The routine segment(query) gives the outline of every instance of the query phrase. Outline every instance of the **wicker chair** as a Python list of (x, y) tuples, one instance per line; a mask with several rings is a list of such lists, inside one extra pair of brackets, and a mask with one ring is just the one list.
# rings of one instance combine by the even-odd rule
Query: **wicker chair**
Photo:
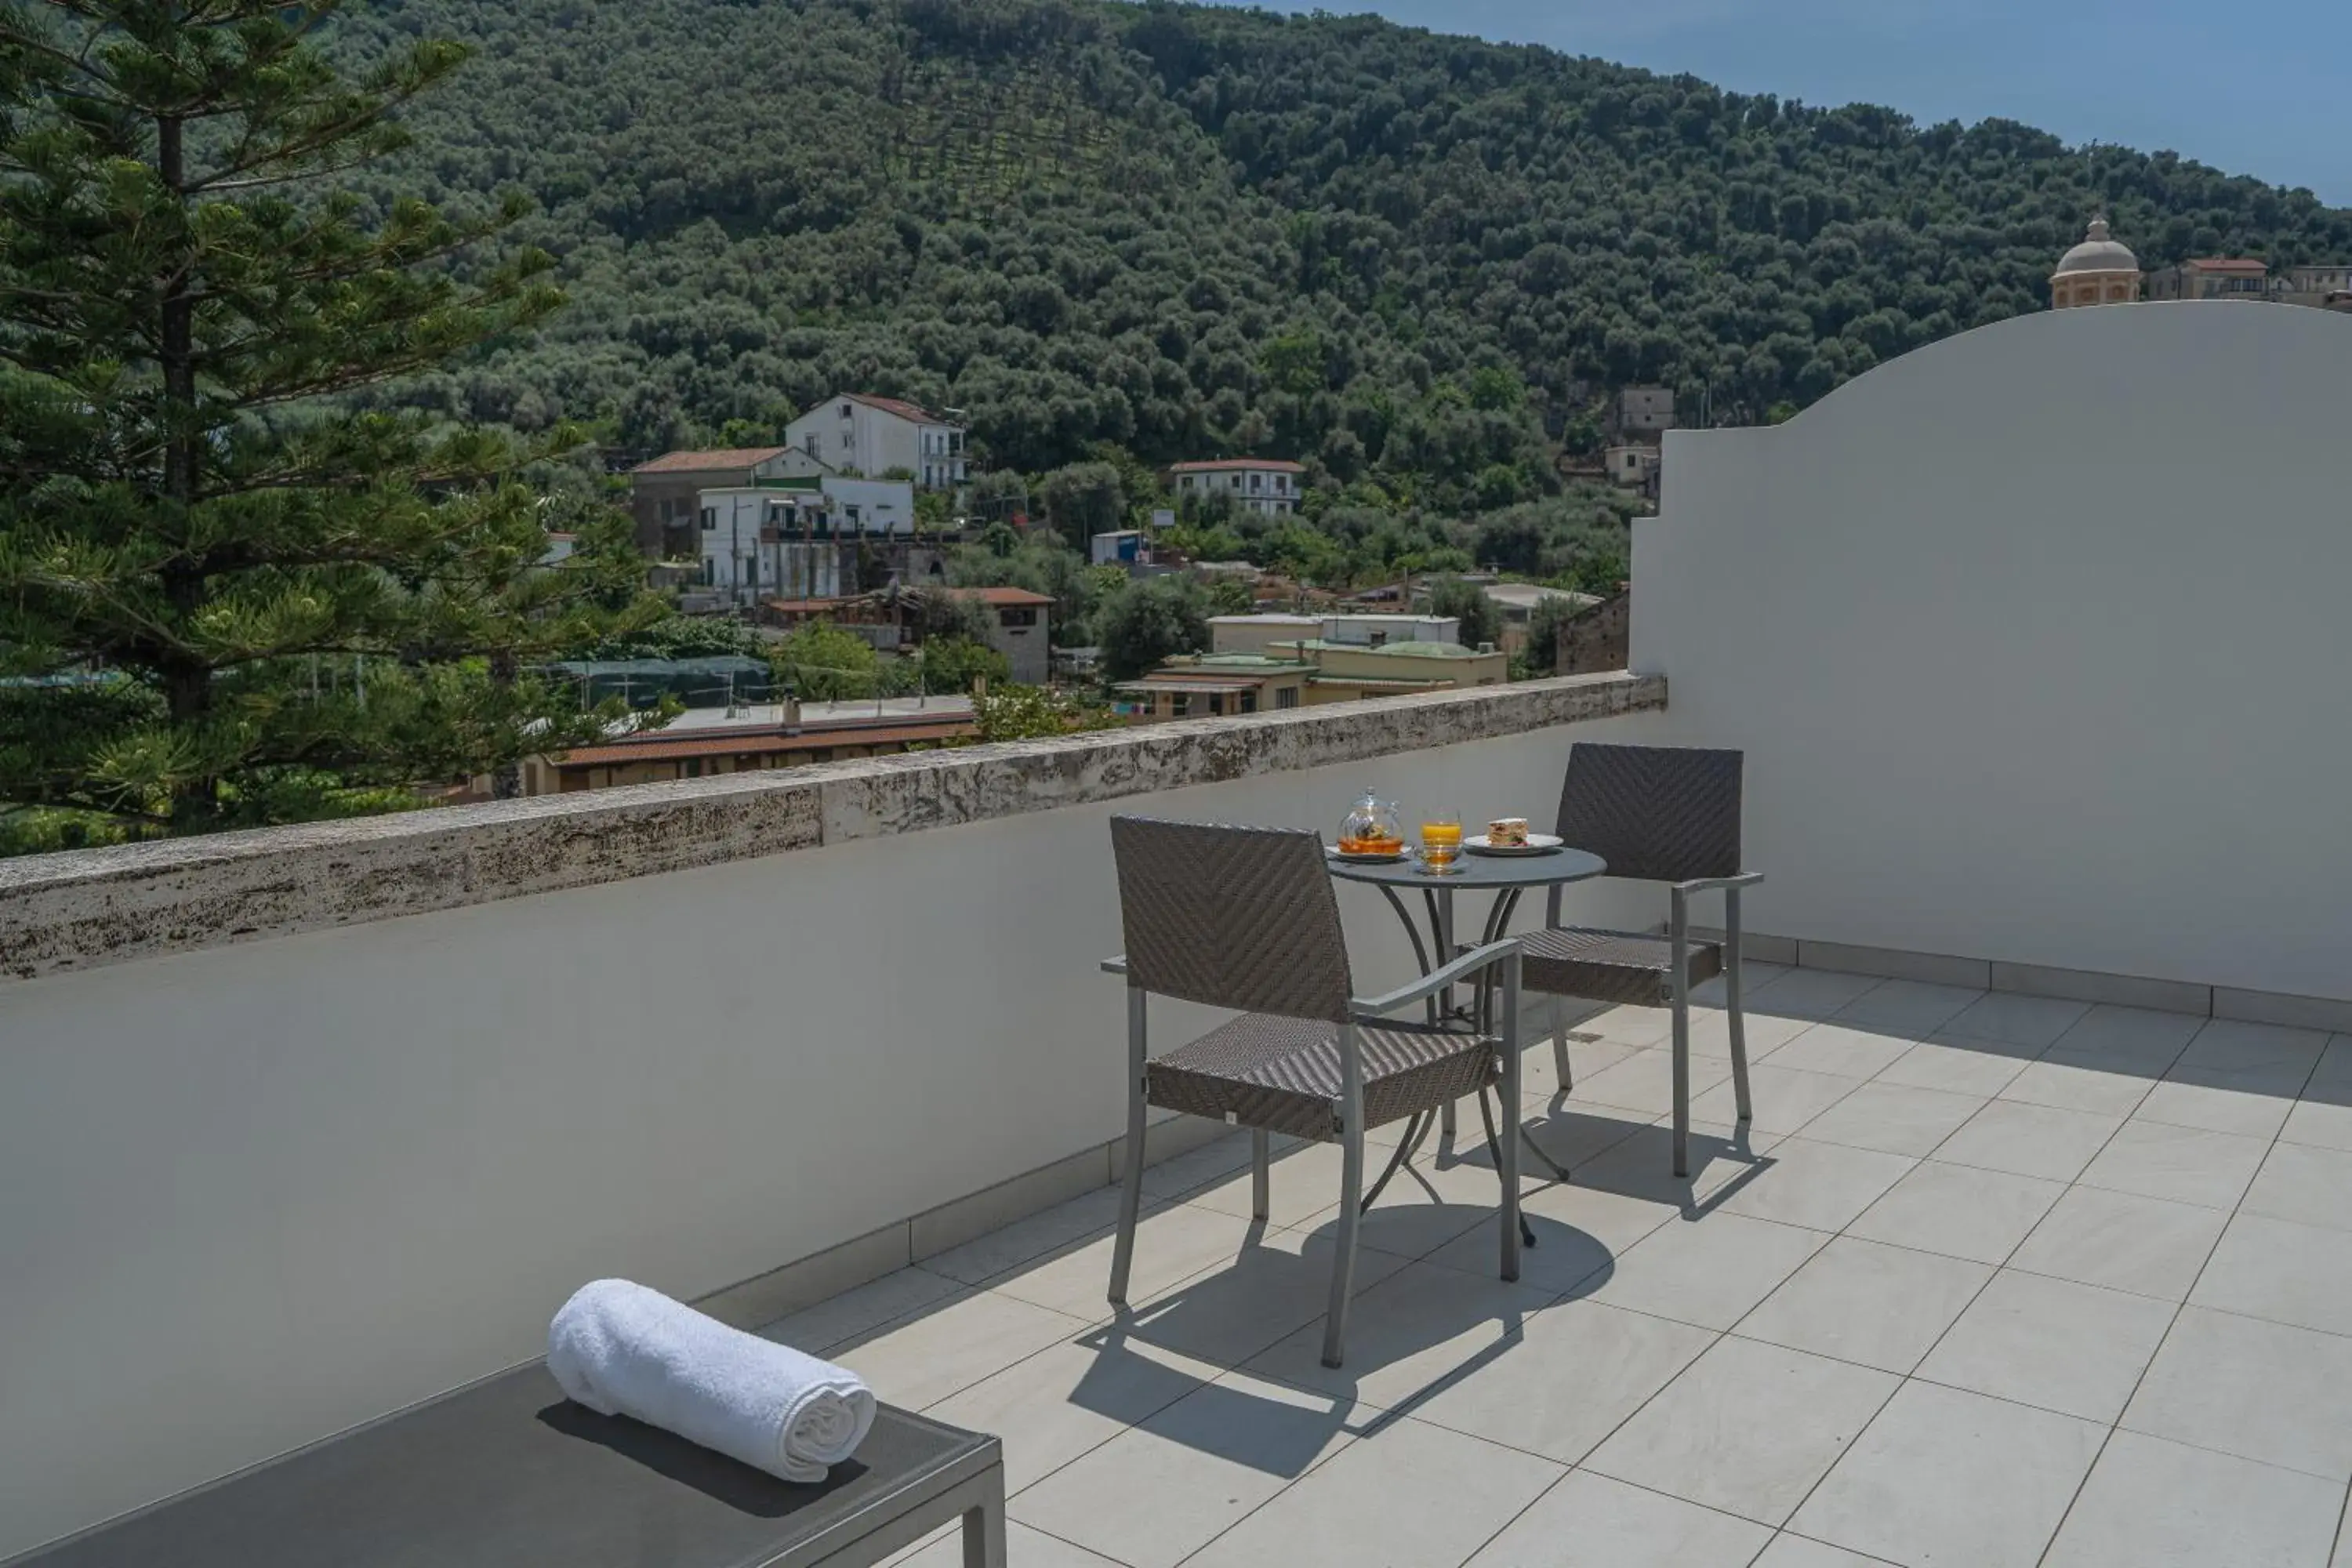
[[(1517, 1126), (1519, 944), (1509, 939), (1466, 952), (1404, 988), (1371, 998), (1355, 996), (1339, 915), (1318, 836), (1306, 832), (1116, 817), (1111, 823), (1127, 951), (1103, 966), (1127, 979), (1129, 1058), (1127, 1163), (1108, 1299), (1125, 1305), (1141, 1194), (1148, 1108), (1158, 1106), (1252, 1129), (1255, 1214), (1267, 1213), (1271, 1133), (1340, 1142), (1343, 1152), (1341, 1199), (1323, 1364), (1340, 1366), (1363, 1193), (1366, 1130), (1427, 1112), (1494, 1084), (1501, 1089), (1507, 1129)], [(1500, 1037), (1391, 1019), (1389, 1016), (1488, 970), (1498, 971), (1504, 999)], [(1242, 1016), (1154, 1059), (1147, 1054), (1146, 996), (1154, 994), (1240, 1012)], [(1501, 1277), (1519, 1277), (1517, 1138), (1499, 1139)]]
[[(1674, 1173), (1688, 1175), (1689, 1079), (1689, 994), (1697, 985), (1720, 973), (1725, 976), (1737, 1113), (1742, 1124), (1751, 1120), (1751, 1106), (1740, 985), (1740, 891), (1763, 879), (1741, 870), (1742, 752), (1585, 743), (1572, 747), (1556, 829), (1568, 845), (1601, 855), (1611, 877), (1669, 883), (1670, 916), (1664, 935), (1568, 927), (1561, 921), (1562, 889), (1550, 891), (1545, 930), (1522, 937), (1525, 984), (1537, 993), (1592, 1001), (1671, 1006), (1673, 1016)], [(1692, 941), (1688, 931), (1688, 902), (1695, 893), (1722, 890), (1727, 911), (1722, 942)], [(1562, 1090), (1572, 1085), (1564, 1023), (1555, 1003), (1552, 1041)]]

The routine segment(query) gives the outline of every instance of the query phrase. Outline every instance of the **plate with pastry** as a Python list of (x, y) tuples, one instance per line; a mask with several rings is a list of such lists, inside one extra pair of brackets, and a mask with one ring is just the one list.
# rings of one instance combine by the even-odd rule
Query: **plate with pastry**
[(1485, 855), (1509, 857), (1549, 854), (1562, 847), (1563, 840), (1557, 836), (1531, 832), (1525, 818), (1507, 817), (1490, 821), (1486, 833), (1465, 838), (1465, 847), (1469, 852)]

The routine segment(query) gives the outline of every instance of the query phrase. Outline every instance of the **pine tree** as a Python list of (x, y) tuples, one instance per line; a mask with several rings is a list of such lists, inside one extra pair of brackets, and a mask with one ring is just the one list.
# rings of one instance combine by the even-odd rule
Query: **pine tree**
[(397, 110), (458, 68), (462, 47), (427, 40), (347, 78), (319, 47), (341, 0), (0, 0), (0, 810), (36, 805), (98, 814), (140, 831), (184, 832), (405, 804), (418, 784), (510, 771), (519, 756), (593, 736), (605, 721), (526, 674), (533, 662), (641, 613), (642, 569), (604, 549), (551, 567), (539, 496), (517, 476), (577, 439), (565, 431), (533, 446), (354, 395), (531, 326), (562, 303), (542, 252), (478, 257), (523, 204), (459, 217), (405, 198), (375, 207), (333, 184), (336, 174), (404, 145)]

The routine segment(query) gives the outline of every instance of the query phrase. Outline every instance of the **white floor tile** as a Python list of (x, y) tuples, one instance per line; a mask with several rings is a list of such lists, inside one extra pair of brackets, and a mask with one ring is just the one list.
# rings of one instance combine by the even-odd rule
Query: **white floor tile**
[(1344, 1367), (1333, 1370), (1320, 1365), (1324, 1329), (1320, 1322), (1299, 1329), (1247, 1363), (1247, 1370), (1339, 1397), (1381, 1408), (1397, 1408), (1518, 1349), (1526, 1320), (1556, 1300), (1547, 1291), (1418, 1262), (1402, 1269), (1355, 1299), (1347, 1330)]
[(1773, 1144), (1764, 1155), (1769, 1166), (1727, 1196), (1720, 1211), (1830, 1231), (1842, 1230), (1906, 1174), (1917, 1163), (1907, 1157), (1790, 1138)]
[(1344, 1425), (1347, 1413), (1318, 1395), (1228, 1374), (1092, 1450), (1013, 1500), (1008, 1511), (1017, 1521), (1134, 1568), (1171, 1568), (1352, 1440)]
[[(1455, 1147), (1465, 1152), (1442, 1162), (1427, 1149), (1397, 1173), (1360, 1223), (1360, 1243), (1406, 1258), (1420, 1258), (1459, 1237), (1480, 1230), (1499, 1233), (1500, 1182), (1484, 1146), (1475, 1109), (1465, 1107), (1465, 1131)], [(1299, 1228), (1328, 1237), (1336, 1234), (1339, 1207), (1336, 1202), (1297, 1224)], [(1366, 1184), (1376, 1179), (1381, 1165), (1367, 1159)]]
[(2043, 1049), (2053, 1045), (2091, 1010), (2086, 1005), (2076, 1002), (2005, 993), (1990, 993), (1941, 1026), (1941, 1034)]
[(2295, 1102), (2291, 1093), (2283, 1095), (2255, 1091), (2226, 1084), (2168, 1077), (2153, 1087), (2134, 1113), (2135, 1118), (2265, 1139), (2276, 1136)]
[[(1335, 1248), (1328, 1236), (1269, 1230), (1256, 1244), (1145, 1299), (1138, 1299), (1129, 1313), (1105, 1330), (1109, 1336), (1224, 1366), (1240, 1364), (1300, 1327), (1320, 1321), (1328, 1310)], [(1360, 1244), (1352, 1277), (1352, 1290), (1360, 1295), (1407, 1265), (1404, 1258)]]
[(1921, 1162), (1847, 1229), (1852, 1235), (1992, 1264), (2004, 1262), (2066, 1190), (2061, 1183), (1951, 1164), (1932, 1159)]
[(1590, 1301), (1578, 1301), (1533, 1314), (1525, 1321), (1522, 1337), (1490, 1360), (1472, 1365), (1458, 1376), (1437, 1381), (1410, 1405), (1415, 1417), (1568, 1464), (1578, 1462), (1708, 1347), (1716, 1337), (1708, 1331)]
[(1771, 1534), (1766, 1527), (1589, 1472), (1579, 1471), (1556, 1485), (1475, 1557), (1465, 1568), (1748, 1568)]
[(2070, 1053), (2055, 1048), (2026, 1066), (1999, 1094), (2004, 1100), (2108, 1116), (2128, 1116), (2142, 1101), (2160, 1076), (2161, 1069), (2126, 1070), (2095, 1057)]
[(1773, 1292), (1830, 1239), (1823, 1232), (1717, 1212), (1695, 1220), (1671, 1219), (1620, 1258), (1608, 1276), (1587, 1284), (1582, 1293), (1590, 1299), (1718, 1331), (1728, 1329)]
[(1983, 1568), (2032, 1568), (2057, 1528), (2106, 1433), (2103, 1426), (1916, 1381), (1905, 1384), (1799, 1510), (1790, 1526), (1803, 1533), (1897, 1563)]
[(1770, 1053), (1768, 1063), (1774, 1068), (1867, 1079), (1875, 1076), (1909, 1051), (1914, 1040), (1839, 1022), (1824, 1022), (1797, 1036)]
[(1629, 1422), (1585, 1463), (1588, 1469), (1769, 1525), (1781, 1524), (1853, 1442), (1898, 1383), (1889, 1374), (1751, 1341), (1726, 1337)]
[(2313, 1477), (2128, 1432), (2118, 1432), (2109, 1440), (2043, 1562), (2046, 1568), (2326, 1568), (2344, 1498), (2342, 1487)]
[(1982, 990), (1912, 981), (1894, 980), (1883, 983), (1834, 1014), (1832, 1021), (1857, 1027), (1883, 1029), (1920, 1040), (1986, 995)]
[(833, 1350), (826, 1358), (859, 1373), (883, 1402), (919, 1410), (969, 1387), (1052, 1345), (1072, 1339), (1085, 1329), (1079, 1321), (1026, 1302), (983, 1291), (964, 1296)]
[[(1757, 1131), (1770, 1133), (1794, 1132), (1862, 1086), (1858, 1079), (1810, 1071), (1791, 1070), (1769, 1061), (1750, 1068), (1753, 1124)], [(1737, 1116), (1736, 1090), (1728, 1079), (1693, 1098), (1693, 1118), (1717, 1122), (1731, 1122)]]
[(1909, 1373), (1984, 1286), (1993, 1271), (1986, 1265), (1843, 1236), (1830, 1242), (1736, 1327), (1738, 1334), (1899, 1373)]
[(1870, 1558), (1785, 1531), (1776, 1537), (1752, 1568), (1881, 1568), (1883, 1560)]
[[(1673, 1109), (1671, 1050), (1652, 1047), (1578, 1082), (1570, 1098), (1570, 1105), (1604, 1107), (1663, 1116)], [(1692, 1096), (1698, 1096), (1729, 1079), (1728, 1064), (1694, 1056), (1690, 1065)]]
[[(1143, 1215), (1138, 1228), (1129, 1287), (1129, 1302), (1139, 1306), (1181, 1279), (1239, 1255), (1249, 1241), (1252, 1221), (1187, 1204), (1171, 1204)], [(1106, 1231), (1079, 1245), (1015, 1267), (988, 1281), (991, 1291), (1052, 1309), (1089, 1322), (1100, 1321), (1112, 1313), (1107, 1298), (1116, 1237)]]
[[(1121, 1194), (1118, 1187), (1104, 1187), (985, 1234), (961, 1245), (918, 1260), (922, 1268), (969, 1284), (981, 1285), (1011, 1268), (1079, 1247), (1116, 1224)], [(1144, 1203), (1153, 1211), (1162, 1205), (1148, 1194)]]
[(2344, 1415), (2352, 1405), (2352, 1340), (2190, 1306), (2183, 1308), (2121, 1420), (2124, 1428), (2319, 1476), (2340, 1484), (2352, 1480), (2352, 1424)]
[(2156, 1077), (2172, 1063), (2210, 1020), (2203, 1016), (2102, 1005), (2092, 1007), (2054, 1042), (2053, 1051), (2074, 1057), (2096, 1057), (2119, 1066), (2135, 1067)]
[(1937, 1160), (2059, 1181), (2073, 1181), (2121, 1124), (2121, 1118), (1995, 1100), (1953, 1134), (1935, 1152)]
[[(1606, 1279), (1629, 1250), (1664, 1225), (1675, 1222), (1674, 1211), (1662, 1205), (1578, 1185), (1552, 1183), (1531, 1189), (1522, 1196), (1522, 1207), (1538, 1244), (1521, 1250), (1521, 1283), (1538, 1289), (1581, 1294)], [(1430, 1255), (1427, 1261), (1472, 1274), (1495, 1274), (1497, 1267), (1496, 1245), (1491, 1234), (1474, 1230)]]
[(952, 1425), (997, 1436), (1003, 1445), (1007, 1491), (1014, 1494), (1202, 1387), (1223, 1369), (1142, 1345), (1075, 1342), (1053, 1346), (933, 1405), (927, 1414)]
[(2169, 1077), (2291, 1099), (2300, 1095), (2325, 1051), (2328, 1037), (2323, 1032), (2218, 1018), (2202, 1028), (2176, 1062)]
[(2293, 1108), (2277, 1135), (2282, 1141), (2343, 1151), (2352, 1151), (2352, 1102), (2341, 1102), (2335, 1097), (2338, 1091), (2331, 1090), (2326, 1097), (2308, 1094)]
[(2137, 1120), (2123, 1125), (2077, 1180), (2083, 1184), (2226, 1210), (2235, 1207), (2261, 1166), (2270, 1145), (2263, 1140)]
[(2189, 1298), (2195, 1304), (2338, 1334), (2352, 1334), (2352, 1233), (2248, 1215), (2231, 1218)]
[(953, 1298), (971, 1294), (968, 1288), (925, 1268), (901, 1268), (766, 1325), (758, 1331), (765, 1337), (813, 1354), (824, 1354), (837, 1345), (918, 1310), (931, 1310)]
[[(1581, 1105), (1572, 1097), (1565, 1101), (1541, 1100), (1530, 1105), (1522, 1120), (1530, 1139), (1553, 1163), (1573, 1173), (1581, 1166), (1643, 1131), (1655, 1119), (1647, 1113)], [(1535, 1179), (1547, 1178), (1551, 1173), (1522, 1152), (1522, 1172)]]
[(2272, 1146), (2265, 1161), (2241, 1205), (2240, 1213), (2337, 1229), (2352, 1229), (2352, 1152), (2283, 1142)]
[[(1022, 1568), (1122, 1568), (1119, 1564), (1013, 1521), (1007, 1528), (1007, 1562)], [(953, 1531), (909, 1557), (897, 1560), (901, 1568), (962, 1568), (965, 1562), (961, 1531)]]
[(1999, 1092), (2022, 1071), (2034, 1054), (2031, 1048), (2011, 1047), (1991, 1043), (1937, 1037), (1916, 1046), (1878, 1075), (1876, 1081), (1966, 1094), (1989, 1097)]
[(1360, 1568), (1370, 1563), (1449, 1564), (1460, 1563), (1565, 1475), (1561, 1466), (1408, 1419), (1389, 1425), (1345, 1448), (1189, 1560), (1192, 1568), (1258, 1568), (1277, 1561), (1287, 1568)]
[(1826, 1019), (1885, 984), (1877, 977), (1822, 969), (1800, 968), (1790, 970), (1768, 985), (1758, 990), (1749, 1004), (1753, 1010), (1780, 1016)]
[[(1269, 1223), (1277, 1226), (1295, 1226), (1336, 1205), (1340, 1188), (1342, 1150), (1337, 1142), (1300, 1143), (1275, 1153), (1269, 1161)], [(1181, 1194), (1184, 1202), (1247, 1219), (1252, 1216), (1254, 1181), (1246, 1161), (1239, 1167)], [(1367, 1154), (1368, 1184), (1387, 1158), (1391, 1145)]]
[(2228, 1217), (2218, 1211), (2078, 1185), (2064, 1195), (2011, 1258), (2012, 1268), (2175, 1301), (2186, 1298)]
[(2006, 1269), (1985, 1288), (1918, 1368), (1917, 1377), (2110, 1425), (2117, 1419), (2173, 1320), (2176, 1309), (2168, 1301)]
[(1807, 1139), (1914, 1156), (1927, 1155), (1985, 1106), (1984, 1099), (1883, 1082), (1863, 1084), (1800, 1130)]

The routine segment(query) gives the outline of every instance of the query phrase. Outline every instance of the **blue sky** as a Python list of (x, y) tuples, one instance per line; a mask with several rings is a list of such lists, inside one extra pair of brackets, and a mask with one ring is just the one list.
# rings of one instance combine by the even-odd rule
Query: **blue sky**
[(2352, 91), (2352, 6), (2340, 0), (2281, 0), (2239, 7), (2178, 0), (1323, 0), (1324, 10), (1378, 13), (1409, 25), (1550, 47), (1825, 105), (1862, 100), (1891, 105), (1924, 122), (2005, 117), (2037, 125), (2076, 143), (2094, 141), (2179, 153), (2226, 170), (2312, 189), (2329, 202), (2352, 206), (2352, 121), (2343, 112)]

